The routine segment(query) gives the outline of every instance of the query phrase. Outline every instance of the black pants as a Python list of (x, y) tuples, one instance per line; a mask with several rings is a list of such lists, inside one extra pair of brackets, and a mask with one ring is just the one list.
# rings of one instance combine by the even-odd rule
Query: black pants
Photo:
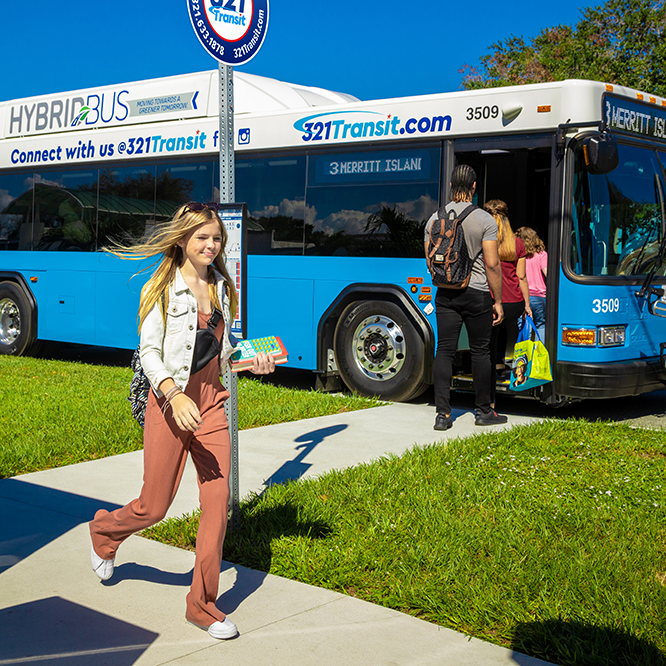
[(455, 290), (438, 288), (435, 300), (438, 332), (437, 350), (433, 370), (436, 409), (438, 413), (450, 414), (450, 389), (454, 356), (457, 348), (460, 331), (464, 322), (468, 333), (472, 365), (472, 371), (476, 400), (476, 407), (486, 412), (490, 409), (491, 395), (491, 382), (495, 379), (490, 357), (490, 343), (493, 314), (491, 293), (473, 289)]
[(513, 352), (518, 336), (518, 322), (524, 311), (525, 305), (524, 301), (510, 303), (503, 303), (504, 318), (502, 322), (493, 328), (491, 338), (491, 361), (493, 369), (493, 380), (491, 383), (491, 403), (495, 404), (495, 377), (494, 370), (497, 364), (503, 363), (505, 357), (513, 356)]

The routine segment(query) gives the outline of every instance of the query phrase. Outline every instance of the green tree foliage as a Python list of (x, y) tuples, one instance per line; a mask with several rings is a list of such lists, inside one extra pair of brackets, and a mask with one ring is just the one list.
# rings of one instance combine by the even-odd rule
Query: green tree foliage
[(582, 18), (574, 27), (563, 25), (544, 29), (535, 37), (526, 42), (524, 38), (512, 36), (494, 43), (489, 49), (490, 53), (482, 57), (478, 67), (466, 65), (461, 69), (463, 88), (469, 89), (555, 81), (573, 78), (596, 80), (634, 88), (666, 97), (666, 0), (609, 0), (604, 4), (582, 10)]

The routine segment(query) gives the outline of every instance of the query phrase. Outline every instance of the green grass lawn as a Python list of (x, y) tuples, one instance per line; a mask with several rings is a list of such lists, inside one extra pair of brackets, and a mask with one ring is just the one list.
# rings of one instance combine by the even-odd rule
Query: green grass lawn
[[(127, 396), (132, 373), (131, 369), (32, 358), (0, 356), (0, 432), (2, 440), (0, 448), (0, 479), (13, 476), (136, 450), (142, 447), (142, 429), (132, 418)], [(376, 406), (379, 402), (355, 396), (341, 396), (284, 388), (242, 376), (238, 382), (239, 404), (239, 428), (243, 429)]]
[[(572, 420), (544, 423), (416, 449), (399, 458), (392, 456), (373, 463), (270, 489), (241, 504), (241, 529), (226, 536), (225, 560), (365, 599), (564, 666), (631, 665), (649, 666), (666, 663), (666, 433)], [(193, 550), (198, 514), (158, 525), (145, 535)]]

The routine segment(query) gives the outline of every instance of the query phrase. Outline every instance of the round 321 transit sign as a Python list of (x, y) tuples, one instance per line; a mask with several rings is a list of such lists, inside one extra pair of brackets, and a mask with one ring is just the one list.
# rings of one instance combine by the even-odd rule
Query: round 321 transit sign
[(204, 48), (216, 59), (228, 65), (241, 65), (252, 59), (260, 49), (267, 31), (268, 21), (268, 0), (187, 0), (189, 16), (196, 34)]

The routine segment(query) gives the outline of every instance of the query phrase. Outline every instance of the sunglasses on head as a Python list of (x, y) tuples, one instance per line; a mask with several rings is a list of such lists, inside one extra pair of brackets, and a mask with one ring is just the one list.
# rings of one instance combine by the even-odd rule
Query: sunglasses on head
[(217, 212), (220, 208), (220, 204), (215, 202), (200, 203), (196, 202), (190, 202), (186, 204), (184, 212), (190, 211), (197, 212), (206, 209)]

